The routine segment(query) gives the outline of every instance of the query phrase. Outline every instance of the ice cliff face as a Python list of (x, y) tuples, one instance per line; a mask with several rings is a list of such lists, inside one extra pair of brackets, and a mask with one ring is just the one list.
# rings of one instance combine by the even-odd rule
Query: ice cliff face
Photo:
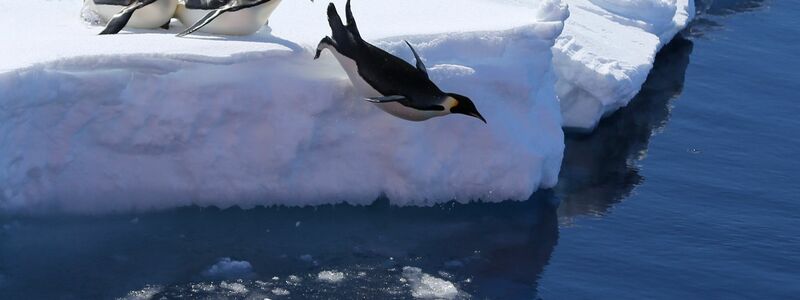
[(470, 95), (489, 122), (488, 126), (472, 118), (451, 116), (419, 124), (397, 119), (362, 101), (353, 91), (343, 71), (328, 54), (319, 61), (310, 60), (317, 41), (328, 32), (324, 14), (325, 3), (286, 0), (273, 15), (271, 31), (244, 38), (203, 36), (179, 40), (166, 31), (145, 31), (108, 37), (94, 35), (99, 28), (78, 22), (79, 2), (39, 1), (0, 3), (0, 28), (18, 28), (5, 33), (17, 42), (0, 46), (0, 210), (28, 212), (41, 211), (95, 212), (136, 210), (191, 205), (308, 205), (339, 202), (366, 204), (385, 194), (396, 205), (424, 205), (445, 201), (527, 199), (534, 190), (555, 185), (563, 150), (562, 120), (556, 94), (551, 50), (569, 14), (565, 4), (552, 0), (523, 5), (513, 1), (405, 1), (388, 11), (382, 1), (356, 1), (353, 8), (365, 38), (406, 59), (412, 56), (401, 39), (412, 41), (430, 68), (431, 77), (445, 90)]
[(656, 53), (694, 18), (695, 8), (693, 0), (567, 0), (571, 15), (553, 50), (555, 68), (558, 78), (556, 91), (560, 99), (565, 127), (585, 131), (593, 129), (601, 118), (627, 105), (640, 89), (653, 65)]

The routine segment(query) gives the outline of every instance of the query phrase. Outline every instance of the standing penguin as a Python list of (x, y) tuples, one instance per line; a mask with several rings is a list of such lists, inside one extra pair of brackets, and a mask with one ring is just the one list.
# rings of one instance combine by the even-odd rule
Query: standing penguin
[(85, 0), (85, 5), (97, 13), (103, 19), (107, 21), (106, 28), (99, 34), (115, 34), (121, 31), (124, 27), (143, 28), (148, 29), (163, 28), (168, 29), (169, 23), (176, 9), (179, 0)]
[(441, 91), (429, 78), (426, 67), (410, 43), (406, 42), (415, 56), (416, 67), (397, 57), (368, 43), (362, 39), (351, 11), (350, 1), (348, 0), (346, 6), (347, 25), (344, 25), (333, 3), (329, 4), (327, 12), (329, 24), (332, 31), (332, 37), (323, 37), (317, 48), (315, 59), (319, 58), (322, 50), (327, 49), (331, 51), (345, 70), (356, 89), (367, 97), (365, 100), (374, 103), (383, 110), (397, 117), (412, 121), (422, 121), (435, 117), (456, 113), (471, 116), (479, 119), (485, 123), (486, 121), (469, 98), (461, 95)]
[(185, 0), (185, 4), (179, 4), (176, 16), (183, 24), (189, 27), (176, 36), (185, 36), (199, 30), (205, 32), (230, 35), (246, 35), (253, 34), (266, 24), (270, 16), (282, 0)]

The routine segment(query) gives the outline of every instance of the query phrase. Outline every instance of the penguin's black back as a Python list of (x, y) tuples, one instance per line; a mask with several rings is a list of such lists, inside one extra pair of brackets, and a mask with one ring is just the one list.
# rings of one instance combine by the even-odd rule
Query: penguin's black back
[(385, 96), (401, 95), (406, 97), (410, 101), (420, 106), (428, 106), (445, 94), (429, 79), (427, 75), (407, 62), (381, 49), (370, 44), (362, 39), (359, 32), (350, 8), (350, 1), (348, 0), (346, 9), (348, 24), (344, 25), (333, 3), (328, 5), (328, 18), (333, 34), (332, 38), (336, 44), (335, 46), (338, 52), (356, 62), (359, 75), (371, 86)]

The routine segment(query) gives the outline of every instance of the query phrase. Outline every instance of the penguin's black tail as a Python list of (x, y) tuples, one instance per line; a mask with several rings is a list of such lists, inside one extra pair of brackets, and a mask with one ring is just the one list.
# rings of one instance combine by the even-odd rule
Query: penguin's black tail
[(336, 9), (334, 3), (330, 3), (327, 8), (328, 22), (332, 32), (332, 36), (333, 40), (337, 41), (346, 42), (351, 38), (349, 33), (341, 18)]
[(346, 1), (346, 16), (348, 24), (347, 23), (347, 28), (356, 40), (361, 40), (361, 36), (351, 10), (350, 0)]
[(362, 41), (361, 36), (357, 27), (356, 22), (352, 14), (350, 3), (350, 0), (348, 0), (346, 6), (347, 25), (344, 24), (333, 3), (330, 3), (327, 10), (329, 24), (332, 31), (332, 38), (338, 43), (343, 46), (349, 44), (355, 45)]
[(358, 51), (359, 47), (363, 41), (361, 37), (351, 10), (350, 1), (348, 0), (346, 6), (346, 11), (347, 25), (344, 24), (334, 4), (330, 3), (327, 9), (328, 21), (332, 34), (330, 37), (324, 37), (318, 45), (314, 59), (318, 59), (323, 49), (331, 47), (336, 49), (340, 53), (351, 58), (354, 53)]

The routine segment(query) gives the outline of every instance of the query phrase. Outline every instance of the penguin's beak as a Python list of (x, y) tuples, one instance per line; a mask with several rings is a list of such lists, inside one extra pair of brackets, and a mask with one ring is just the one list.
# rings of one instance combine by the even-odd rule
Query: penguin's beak
[(479, 112), (476, 111), (471, 113), (468, 115), (479, 119), (485, 123), (485, 124), (489, 124), (488, 123), (485, 119)]

